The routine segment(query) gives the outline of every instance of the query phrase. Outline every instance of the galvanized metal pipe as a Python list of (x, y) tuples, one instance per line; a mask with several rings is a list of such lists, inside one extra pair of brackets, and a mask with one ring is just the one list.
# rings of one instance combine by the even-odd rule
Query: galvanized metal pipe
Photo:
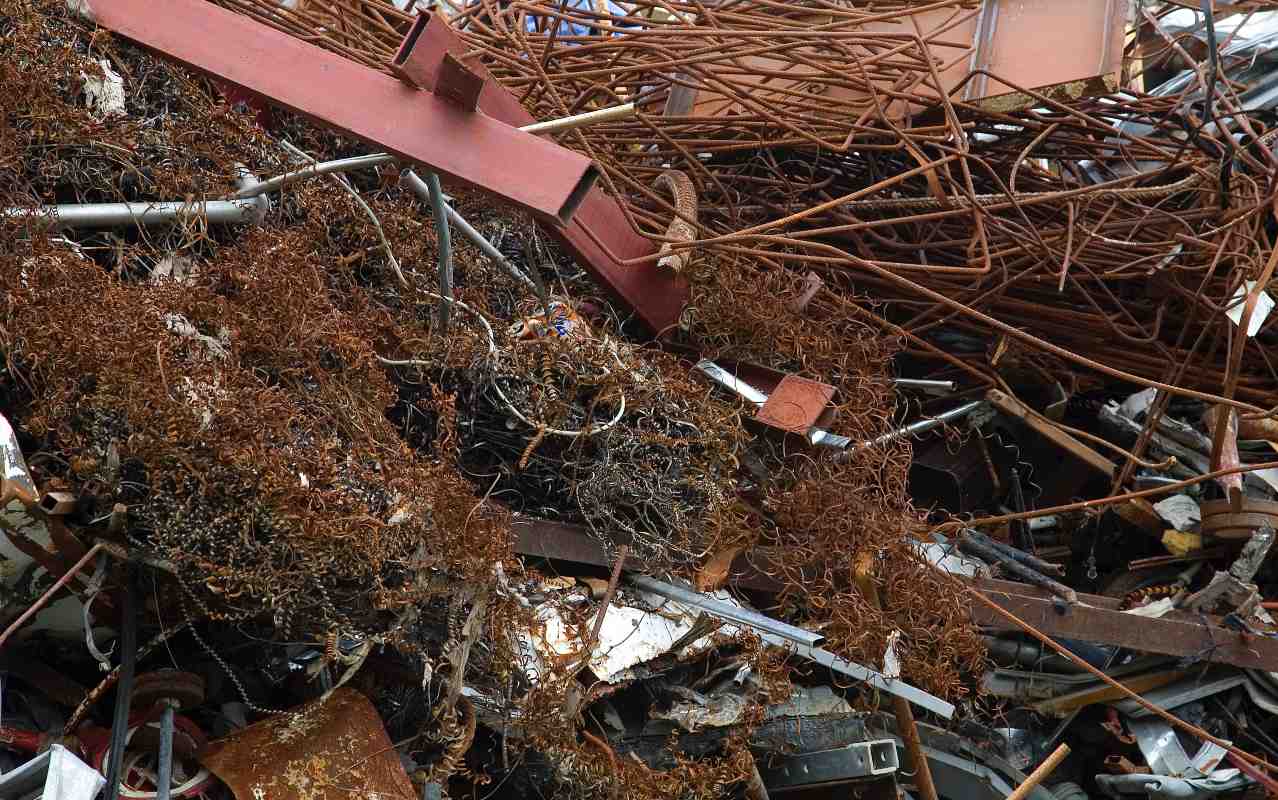
[(694, 607), (716, 617), (748, 627), (758, 632), (772, 635), (786, 641), (810, 647), (818, 645), (825, 639), (822, 635), (773, 619), (754, 611), (717, 600), (692, 590), (642, 575), (631, 575), (627, 578), (631, 584), (639, 588), (670, 600)]
[(893, 381), (895, 387), (901, 388), (916, 389), (946, 393), (953, 392), (956, 384), (952, 381), (931, 380), (921, 379), (910, 379), (898, 378)]
[(256, 197), (269, 192), (276, 191), (297, 182), (320, 175), (344, 172), (373, 167), (396, 162), (396, 157), (386, 153), (373, 154), (318, 163), (262, 181), (240, 189), (231, 199), (242, 199)]
[(163, 701), (163, 709), (160, 722), (160, 739), (158, 751), (158, 757), (156, 787), (156, 800), (170, 800), (172, 784), (172, 766), (175, 710), (171, 700), (167, 699)]
[(441, 298), (438, 311), (440, 330), (446, 337), (448, 330), (452, 303), (454, 299), (453, 288), (453, 271), (451, 255), (451, 239), (448, 218), (441, 184), (438, 175), (432, 172), (427, 174), (427, 183), (437, 237), (439, 283)]
[[(260, 223), (270, 209), (270, 201), (261, 195), (243, 199), (196, 201), (170, 201), (48, 205), (35, 209), (11, 208), (0, 210), (0, 215), (10, 218), (30, 217), (47, 220), (51, 228), (108, 228), (130, 226), (150, 226), (168, 224), (185, 219), (204, 219), (214, 224)], [(241, 193), (261, 184), (246, 168), (239, 166), (237, 183)]]
[[(535, 288), (533, 281), (515, 266), (489, 241), (454, 209), (445, 201), (444, 206), (449, 223), (455, 226), (489, 258), (495, 262), (515, 279), (531, 289)], [(431, 202), (429, 186), (413, 170), (406, 170), (401, 176), (405, 183), (425, 202)]]
[(181, 220), (204, 219), (213, 224), (256, 223), (263, 217), (265, 210), (257, 201), (235, 200), (230, 201), (215, 200), (195, 202), (177, 201), (153, 202), (49, 205), (36, 209), (7, 208), (2, 215), (8, 218), (32, 217), (45, 220), (53, 229), (74, 228), (108, 228), (128, 226), (151, 226), (169, 224)]

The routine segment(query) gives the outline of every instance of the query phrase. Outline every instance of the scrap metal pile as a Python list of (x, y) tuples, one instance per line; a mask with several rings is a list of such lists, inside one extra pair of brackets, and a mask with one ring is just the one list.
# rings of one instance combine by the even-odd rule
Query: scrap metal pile
[(1278, 523), (1278, 377), (1271, 284), (1278, 261), (1278, 14), (1263, 3), (739, 0), (444, 0), (427, 9), (381, 0), (169, 0), (159, 15), (146, 0), (0, 0), (0, 799), (388, 797), (916, 798), (1257, 797), (1278, 793), (1278, 569), (1269, 555)]

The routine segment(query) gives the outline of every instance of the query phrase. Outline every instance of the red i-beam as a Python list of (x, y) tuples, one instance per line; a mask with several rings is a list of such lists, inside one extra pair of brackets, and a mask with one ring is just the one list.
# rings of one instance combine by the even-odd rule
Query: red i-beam
[(434, 88), (445, 53), (451, 54), (485, 82), (473, 112), (437, 93), (419, 88), (202, 0), (88, 0), (96, 23), (168, 58), (379, 147), (440, 174), (446, 181), (471, 185), (517, 205), (550, 222), (549, 230), (594, 277), (653, 331), (661, 332), (675, 325), (688, 294), (685, 281), (655, 266), (656, 245), (631, 229), (618, 202), (594, 185), (599, 174), (589, 158), (517, 128), (536, 120), (479, 64), (464, 57), (466, 48), (443, 19), (425, 14), (415, 25), (397, 59), (400, 74), (423, 89)]

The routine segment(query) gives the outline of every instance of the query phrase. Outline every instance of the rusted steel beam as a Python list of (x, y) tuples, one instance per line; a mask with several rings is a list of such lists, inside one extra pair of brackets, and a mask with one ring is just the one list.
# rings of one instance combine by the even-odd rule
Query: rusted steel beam
[[(1157, 619), (1136, 616), (1117, 610), (1117, 599), (1079, 594), (1080, 603), (1061, 609), (1049, 594), (1028, 585), (1004, 581), (976, 579), (970, 582), (1000, 606), (1049, 636), (1081, 640), (1102, 645), (1113, 645), (1140, 651), (1183, 657), (1195, 657), (1207, 661), (1270, 671), (1278, 670), (1278, 639), (1249, 635), (1218, 625), (1201, 615), (1186, 615), (1175, 612)], [(1017, 629), (1005, 617), (982, 605), (973, 605), (972, 612), (976, 624), (1009, 630)]]
[(321, 124), (376, 144), (407, 161), (418, 163), (452, 181), (475, 186), (543, 217), (562, 223), (569, 222), (599, 175), (591, 159), (510, 126), (485, 114), (471, 113), (432, 93), (419, 91), (399, 80), (201, 0), (168, 0), (159, 14), (152, 0), (91, 0), (91, 13), (97, 24), (173, 60), (307, 116)]
[[(657, 246), (633, 230), (617, 200), (595, 186), (586, 193), (571, 222), (563, 227), (551, 227), (550, 232), (596, 280), (618, 300), (634, 311), (641, 321), (658, 334), (676, 325), (689, 293), (686, 280), (656, 265)], [(477, 103), (481, 111), (511, 126), (521, 127), (538, 121), (491, 74), (458, 37), (443, 17), (422, 12), (395, 60), (397, 67), (424, 89), (432, 89), (445, 54), (450, 54), (486, 81)]]
[[(610, 556), (604, 545), (583, 526), (516, 515), (512, 523), (516, 538), (514, 550), (521, 555), (612, 568), (618, 561)], [(729, 582), (738, 587), (770, 592), (779, 591), (784, 587), (779, 581), (754, 566), (754, 556), (742, 555), (734, 560), (729, 571)], [(614, 546), (626, 545), (624, 541), (613, 541)], [(641, 566), (634, 561), (629, 568), (637, 569)], [(767, 561), (765, 553), (763, 563)]]

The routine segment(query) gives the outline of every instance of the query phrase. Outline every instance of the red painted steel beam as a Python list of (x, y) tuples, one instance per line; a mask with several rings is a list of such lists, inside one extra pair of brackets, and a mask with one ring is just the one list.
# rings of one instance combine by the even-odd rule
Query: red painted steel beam
[[(628, 222), (618, 201), (596, 186), (587, 193), (571, 223), (549, 231), (598, 282), (654, 332), (661, 333), (675, 326), (688, 297), (688, 284), (675, 273), (656, 267), (657, 245), (634, 231)], [(442, 17), (423, 12), (396, 58), (393, 68), (425, 89), (432, 89), (445, 53), (452, 55), (486, 81), (477, 103), (481, 111), (511, 126), (519, 127), (538, 121), (490, 73)]]
[(432, 93), (420, 91), (396, 79), (202, 0), (91, 0), (91, 13), (97, 24), (173, 60), (258, 95), (327, 126), (373, 143), (409, 162), (419, 163), (449, 181), (472, 185), (543, 217), (562, 223), (572, 218), (599, 175), (591, 159), (481, 113), (469, 112)]

